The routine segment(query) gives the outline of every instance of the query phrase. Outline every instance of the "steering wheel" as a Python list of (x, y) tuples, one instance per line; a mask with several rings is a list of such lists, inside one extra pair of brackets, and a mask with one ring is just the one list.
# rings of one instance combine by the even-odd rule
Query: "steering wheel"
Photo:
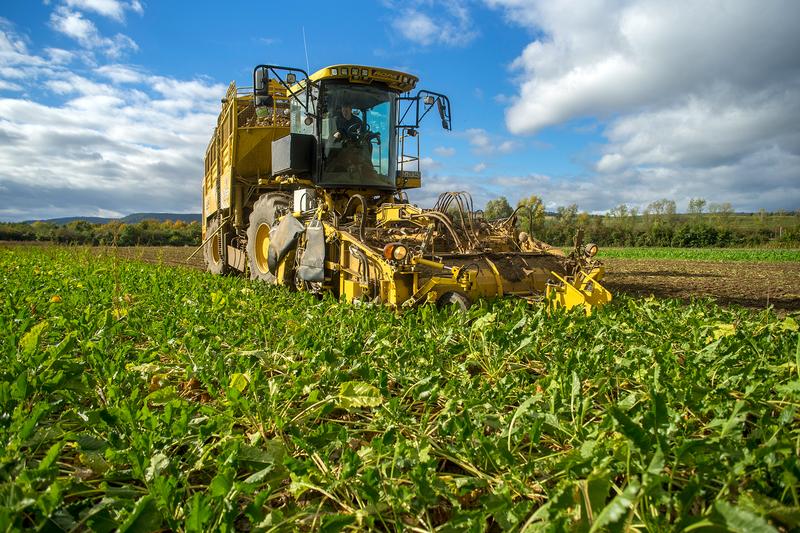
[(347, 137), (356, 138), (360, 135), (362, 125), (356, 122), (347, 127), (346, 132)]

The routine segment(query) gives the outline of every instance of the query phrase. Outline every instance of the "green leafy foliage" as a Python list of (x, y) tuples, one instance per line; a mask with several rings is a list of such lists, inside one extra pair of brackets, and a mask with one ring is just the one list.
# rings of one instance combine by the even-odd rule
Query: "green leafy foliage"
[(800, 262), (800, 249), (752, 249), (708, 248), (660, 248), (630, 247), (628, 248), (600, 248), (599, 258), (603, 259), (651, 259), (678, 260), (740, 262)]
[(553, 313), (518, 301), (480, 302), (464, 313), (426, 307), (399, 315), (377, 307), (356, 307), (238, 279), (108, 257), (80, 250), (12, 248), (0, 252), (0, 530), (184, 531), (387, 530), (495, 531), (787, 531), (799, 528), (800, 340), (796, 316), (718, 307), (710, 302), (618, 298), (589, 317), (578, 313)]
[(93, 223), (82, 220), (73, 221), (63, 224), (39, 221), (31, 223), (8, 223), (0, 222), (0, 241), (46, 241), (65, 244), (130, 246), (145, 245), (164, 246), (199, 245), (201, 241), (201, 226), (199, 222), (184, 222), (183, 220), (165, 221), (147, 219), (132, 223), (116, 220), (105, 223)]

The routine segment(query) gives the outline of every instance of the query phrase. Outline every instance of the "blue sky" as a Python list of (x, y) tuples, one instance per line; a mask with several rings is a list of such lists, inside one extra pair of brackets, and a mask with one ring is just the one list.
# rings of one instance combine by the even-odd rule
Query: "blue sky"
[(0, 8), (0, 194), (16, 201), (0, 204), (0, 221), (72, 215), (120, 215), (140, 211), (198, 212), (202, 157), (227, 83), (232, 80), (247, 86), (254, 64), (269, 63), (305, 67), (304, 30), (311, 70), (335, 63), (361, 63), (405, 70), (422, 78), (419, 86), (450, 95), (453, 108), (453, 132), (442, 132), (434, 119), (422, 130), (424, 186), (410, 197), (427, 206), (444, 190), (470, 190), (477, 205), (504, 194), (513, 204), (523, 196), (540, 195), (549, 208), (575, 203), (583, 210), (600, 213), (623, 203), (641, 209), (661, 197), (676, 200), (680, 211), (693, 196), (717, 203), (730, 202), (738, 211), (800, 209), (800, 38), (793, 22), (800, 19), (800, 3), (791, 1), (699, 0), (693, 2), (538, 0), (331, 2), (306, 2), (300, 15), (286, 15), (285, 3), (228, 2), (222, 9), (203, 2), (115, 0), (6, 0)]

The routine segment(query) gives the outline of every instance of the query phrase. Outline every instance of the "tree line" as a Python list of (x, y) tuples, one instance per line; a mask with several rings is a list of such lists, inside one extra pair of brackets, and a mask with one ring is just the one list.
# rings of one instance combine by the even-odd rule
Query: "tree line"
[(20, 223), (0, 223), (0, 241), (44, 241), (65, 244), (87, 245), (148, 246), (171, 245), (177, 246), (188, 245), (199, 245), (201, 241), (201, 224), (196, 222), (146, 220), (131, 224), (114, 221), (103, 224), (97, 224), (79, 220), (63, 224), (57, 224), (46, 222)]
[[(675, 200), (663, 199), (652, 202), (643, 210), (623, 204), (611, 209), (606, 215), (595, 215), (579, 211), (576, 204), (558, 207), (555, 212), (547, 213), (542, 199), (534, 195), (519, 201), (516, 212), (517, 224), (519, 231), (531, 231), (536, 238), (556, 246), (569, 246), (578, 228), (584, 228), (584, 239), (605, 246), (706, 247), (757, 246), (763, 245), (794, 246), (800, 245), (800, 211), (769, 213), (764, 210), (750, 214), (735, 213), (730, 203), (710, 203), (702, 198), (693, 198), (688, 203), (686, 213), (678, 213)], [(504, 196), (487, 202), (483, 217), (489, 220), (507, 218), (515, 211)]]
[[(515, 211), (504, 196), (488, 202), (483, 213), (484, 218), (491, 220), (506, 218), (516, 213), (518, 231), (529, 231), (538, 239), (557, 246), (570, 246), (578, 228), (584, 228), (584, 239), (605, 246), (714, 247), (776, 245), (781, 246), (800, 246), (800, 210), (793, 213), (769, 213), (763, 210), (750, 214), (735, 213), (729, 203), (709, 203), (700, 197), (689, 200), (686, 213), (678, 213), (676, 203), (668, 199), (654, 201), (643, 210), (621, 204), (602, 216), (580, 212), (576, 204), (558, 207), (555, 212), (546, 212), (542, 198), (535, 195), (520, 200)], [(199, 245), (201, 241), (201, 224), (196, 222), (146, 220), (131, 224), (115, 221), (99, 224), (79, 220), (63, 224), (44, 222), (22, 223), (0, 223), (0, 241), (42, 241), (66, 244), (135, 246), (184, 245)]]

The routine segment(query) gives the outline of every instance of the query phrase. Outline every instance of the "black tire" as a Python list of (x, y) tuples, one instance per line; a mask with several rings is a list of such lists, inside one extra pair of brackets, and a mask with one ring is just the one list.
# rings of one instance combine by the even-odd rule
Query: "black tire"
[(207, 238), (215, 233), (214, 237), (209, 239), (204, 246), (204, 257), (208, 271), (216, 275), (222, 275), (227, 273), (228, 267), (224, 262), (221, 251), (222, 239), (222, 232), (217, 232), (219, 225), (219, 221), (215, 218), (207, 222), (206, 231)]
[(460, 311), (465, 311), (470, 307), (471, 303), (469, 299), (463, 294), (459, 292), (451, 291), (441, 295), (437, 301), (437, 307), (441, 309), (443, 308), (452, 307)]
[(272, 283), (276, 283), (276, 277), (267, 269), (267, 251), (269, 232), (277, 219), (278, 211), (291, 207), (292, 199), (287, 193), (271, 192), (262, 195), (255, 203), (249, 218), (249, 222), (247, 230), (247, 254), (250, 273), (250, 278)]

